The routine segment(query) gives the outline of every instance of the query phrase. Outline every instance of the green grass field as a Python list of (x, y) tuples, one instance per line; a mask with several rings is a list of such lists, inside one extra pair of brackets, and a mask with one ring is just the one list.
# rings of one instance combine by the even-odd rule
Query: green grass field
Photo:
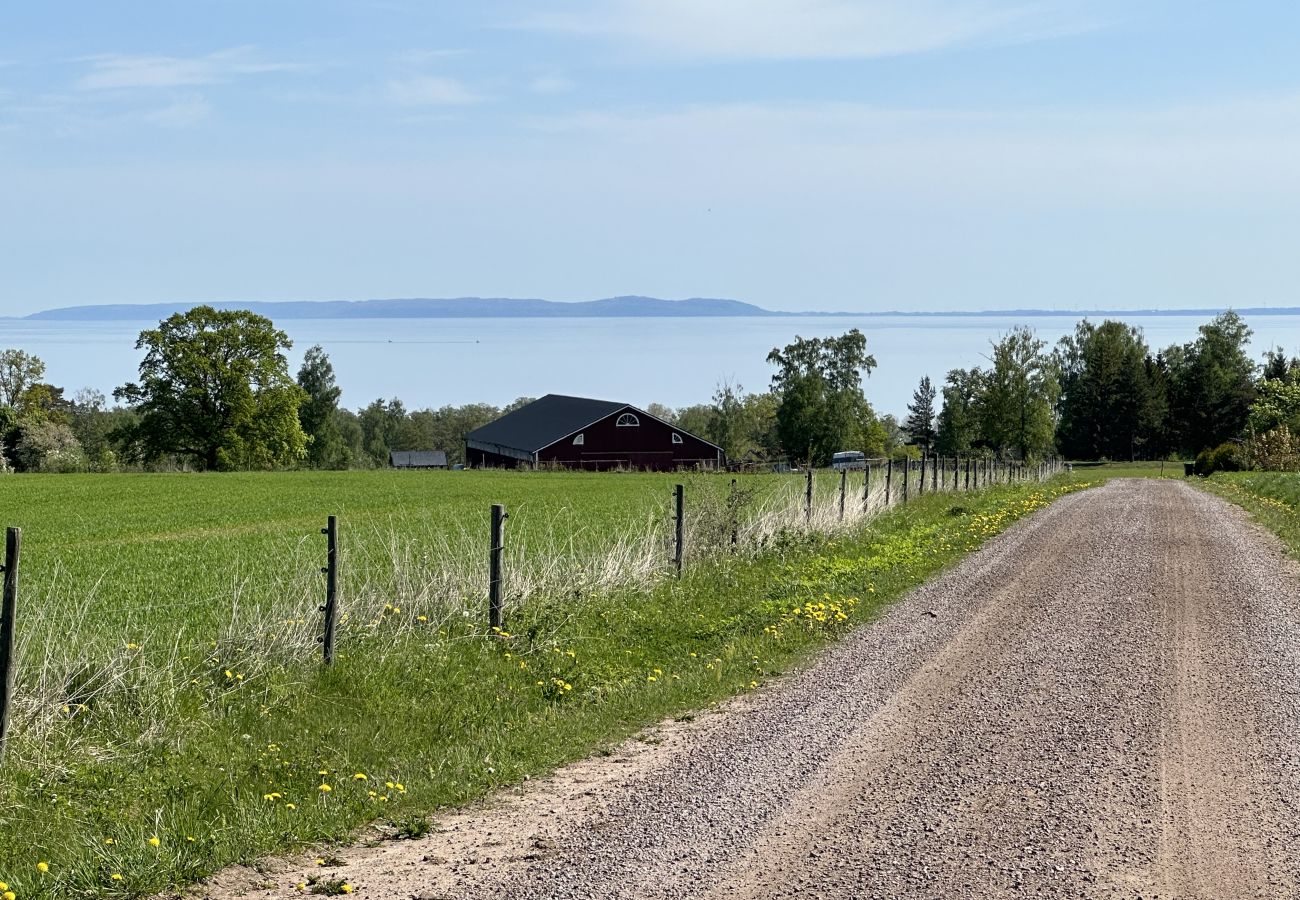
[(1172, 478), (1184, 478), (1184, 464), (1180, 461), (1141, 461), (1137, 462), (1114, 462), (1100, 463), (1078, 462), (1071, 463), (1074, 474), (1078, 477), (1092, 479), (1105, 479), (1119, 477), (1151, 478), (1155, 477)]
[[(22, 899), (38, 896), (137, 896), (187, 882), (225, 865), (291, 847), (345, 838), (361, 825), (379, 820), (394, 833), (421, 831), (430, 812), (551, 769), (658, 720), (758, 686), (1016, 520), (1084, 479), (996, 488), (972, 495), (932, 495), (855, 527), (835, 529), (837, 475), (823, 476), (814, 528), (801, 529), (800, 477), (755, 476), (740, 483), (752, 496), (737, 554), (716, 539), (730, 479), (701, 476), (688, 481), (691, 534), (700, 553), (681, 581), (669, 577), (668, 502), (674, 476), (375, 472), (223, 475), (13, 477), (0, 484), (0, 522), (24, 527), (18, 719), (0, 782), (0, 875)], [(344, 613), (336, 665), (326, 670), (316, 660), (324, 546), (319, 530), (329, 512), (343, 521)], [(507, 503), (515, 598), (502, 634), (485, 628), (487, 506)]]

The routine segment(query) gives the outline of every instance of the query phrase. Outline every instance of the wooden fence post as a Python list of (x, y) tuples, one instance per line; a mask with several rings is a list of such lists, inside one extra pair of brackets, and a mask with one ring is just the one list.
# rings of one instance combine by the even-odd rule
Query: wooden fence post
[(870, 483), (871, 477), (871, 467), (869, 462), (864, 468), (864, 482), (862, 500), (862, 509), (864, 513), (869, 512)]
[(839, 519), (841, 522), (844, 520), (845, 512), (846, 494), (847, 488), (847, 469), (841, 469), (840, 489), (839, 498)]
[(813, 465), (809, 461), (806, 477), (805, 504), (805, 517), (806, 523), (811, 523), (813, 507), (814, 485)]
[(319, 610), (324, 613), (323, 631), (321, 641), (323, 648), (323, 661), (327, 666), (333, 662), (337, 615), (338, 554), (337, 539), (337, 516), (329, 515), (327, 521), (327, 527), (320, 530), (327, 538), (327, 565), (320, 570), (326, 575), (326, 602)]
[(902, 502), (907, 503), (909, 499), (909, 483), (911, 464), (911, 460), (907, 458), (904, 462), (902, 493)]
[(885, 492), (885, 506), (891, 505), (892, 499), (892, 486), (893, 460), (891, 456), (887, 461), (886, 469)]
[(923, 453), (920, 460), (920, 466), (918, 486), (918, 497), (923, 496), (925, 492), (927, 468), (928, 463), (927, 459), (927, 455)]
[(738, 545), (739, 521), (739, 503), (737, 497), (738, 483), (736, 478), (732, 478), (730, 486), (731, 490), (731, 507), (730, 511), (731, 519), (731, 528), (730, 541), (733, 553)]
[(5, 553), (3, 572), (3, 593), (0, 602), (0, 765), (3, 764), (8, 731), (15, 674), (14, 650), (16, 641), (16, 611), (21, 541), (21, 529), (11, 526), (6, 532)]
[(678, 484), (674, 486), (675, 526), (674, 553), (674, 565), (677, 577), (681, 577), (683, 568), (684, 552), (684, 485)]
[(501, 629), (503, 624), (502, 574), (503, 532), (504, 521), (508, 517), (503, 504), (493, 504), (491, 508), (490, 527), (489, 578), (489, 628)]

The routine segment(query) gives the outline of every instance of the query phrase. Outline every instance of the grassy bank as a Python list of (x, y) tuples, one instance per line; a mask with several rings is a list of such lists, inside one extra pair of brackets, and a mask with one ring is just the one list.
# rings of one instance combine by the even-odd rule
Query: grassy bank
[(1267, 472), (1240, 472), (1236, 473), (1218, 473), (1207, 479), (1196, 479), (1197, 485), (1241, 506), (1251, 513), (1255, 519), (1278, 535), (1294, 557), (1300, 559), (1300, 489), (1300, 474)]
[[(488, 632), (474, 617), (432, 619), (407, 606), (400, 593), (342, 644), (337, 664), (327, 671), (270, 647), (220, 640), (172, 654), (166, 684), (142, 681), (131, 690), (134, 668), (148, 651), (139, 640), (121, 648), (114, 701), (100, 703), (92, 685), (69, 684), (46, 729), (24, 736), (0, 782), (0, 877), (19, 897), (145, 895), (286, 848), (343, 838), (376, 819), (398, 832), (420, 832), (428, 811), (466, 801), (592, 752), (653, 722), (756, 687), (843, 631), (867, 621), (895, 599), (1015, 521), (1084, 482), (1059, 479), (1053, 483), (997, 488), (980, 494), (929, 496), (875, 520), (869, 528), (830, 537), (790, 535), (755, 552), (696, 566), (680, 581), (659, 578), (641, 587), (540, 595), (514, 609), (503, 633)], [(167, 617), (142, 642), (166, 640)], [(261, 520), (251, 519), (241, 527), (261, 534)], [(144, 508), (139, 529), (158, 517)]]

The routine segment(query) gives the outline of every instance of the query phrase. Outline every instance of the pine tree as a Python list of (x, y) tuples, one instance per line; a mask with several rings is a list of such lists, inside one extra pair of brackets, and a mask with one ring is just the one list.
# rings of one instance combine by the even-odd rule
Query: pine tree
[(935, 440), (935, 406), (936, 392), (929, 377), (925, 375), (914, 393), (912, 403), (908, 405), (908, 416), (904, 423), (904, 429), (910, 436), (913, 442), (920, 445), (927, 454)]

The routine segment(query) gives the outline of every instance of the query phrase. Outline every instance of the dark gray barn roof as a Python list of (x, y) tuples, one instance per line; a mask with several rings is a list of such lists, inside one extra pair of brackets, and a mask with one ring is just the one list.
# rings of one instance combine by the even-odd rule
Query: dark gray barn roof
[(448, 463), (445, 451), (438, 450), (436, 451), (390, 451), (390, 466), (397, 467), (429, 468), (434, 467), (446, 467)]
[(539, 450), (621, 409), (627, 408), (629, 404), (617, 402), (548, 394), (502, 417), (467, 434), (467, 440), (485, 444), (497, 445), (531, 453)]

